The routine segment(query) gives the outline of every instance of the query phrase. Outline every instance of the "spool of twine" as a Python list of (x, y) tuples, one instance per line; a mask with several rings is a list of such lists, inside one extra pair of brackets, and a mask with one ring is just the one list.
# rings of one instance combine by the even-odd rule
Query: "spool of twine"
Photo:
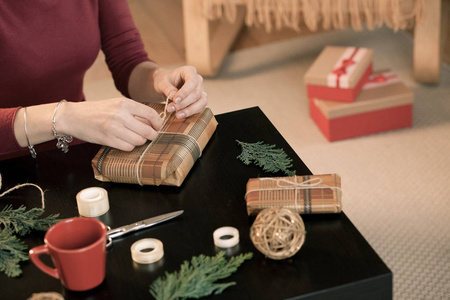
[(268, 208), (261, 211), (257, 216), (250, 230), (250, 237), (255, 247), (267, 257), (276, 260), (282, 260), (293, 256), (300, 250), (305, 240), (305, 227), (302, 219), (299, 214), (289, 209), (283, 208)]

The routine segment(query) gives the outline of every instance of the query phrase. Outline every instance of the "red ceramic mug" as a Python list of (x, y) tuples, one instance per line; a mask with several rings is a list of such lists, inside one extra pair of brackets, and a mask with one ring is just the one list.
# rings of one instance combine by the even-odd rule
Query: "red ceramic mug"
[[(57, 223), (50, 228), (45, 235), (44, 242), (46, 244), (30, 249), (29, 255), (33, 263), (43, 272), (60, 280), (67, 289), (75, 291), (83, 291), (91, 289), (101, 284), (105, 277), (106, 245), (106, 237), (107, 227), (101, 222), (93, 218), (75, 217)], [(50, 255), (54, 264), (55, 268), (51, 268), (42, 262), (39, 257), (42, 254)]]

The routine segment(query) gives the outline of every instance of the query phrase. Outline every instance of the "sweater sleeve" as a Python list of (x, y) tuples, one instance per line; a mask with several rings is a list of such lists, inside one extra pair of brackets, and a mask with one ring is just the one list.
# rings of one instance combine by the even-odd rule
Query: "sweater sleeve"
[(0, 109), (0, 135), (1, 139), (0, 146), (0, 155), (9, 153), (19, 151), (24, 149), (17, 143), (14, 132), (14, 124), (15, 116), (17, 112), (21, 107), (16, 107), (12, 108), (4, 108)]
[(149, 60), (139, 33), (134, 23), (128, 4), (126, 0), (99, 0), (99, 22), (101, 37), (102, 50), (105, 54), (107, 64), (113, 76), (116, 87), (125, 97), (130, 97), (128, 89), (128, 83), (131, 72), (139, 63)]

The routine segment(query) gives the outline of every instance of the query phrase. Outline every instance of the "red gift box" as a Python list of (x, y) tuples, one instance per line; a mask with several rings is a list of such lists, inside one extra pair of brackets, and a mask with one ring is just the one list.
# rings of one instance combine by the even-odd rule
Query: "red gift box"
[(414, 96), (411, 90), (403, 83), (399, 79), (393, 72), (381, 72), (370, 76), (368, 81), (363, 87), (355, 102), (347, 103), (310, 98), (310, 115), (324, 135), (329, 141), (333, 141), (406, 127), (412, 126), (412, 109)]
[(364, 83), (372, 72), (372, 68), (373, 50), (366, 48), (326, 46), (305, 74), (304, 79), (306, 85), (308, 98), (314, 98), (348, 102), (353, 102), (358, 95)]

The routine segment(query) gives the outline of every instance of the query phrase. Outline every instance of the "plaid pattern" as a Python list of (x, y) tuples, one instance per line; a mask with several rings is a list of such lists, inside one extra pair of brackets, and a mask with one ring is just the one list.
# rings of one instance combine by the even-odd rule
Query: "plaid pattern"
[[(109, 147), (102, 147), (92, 160), (92, 165), (96, 179), (106, 182), (128, 183), (146, 185), (169, 185), (180, 186), (205, 147), (217, 127), (217, 123), (212, 112), (209, 108), (205, 108), (203, 112), (184, 119), (178, 119), (171, 113), (156, 139), (136, 148), (129, 152), (122, 151)], [(164, 111), (164, 104), (154, 103), (147, 104), (159, 112)]]
[(335, 174), (328, 174), (324, 175), (299, 176), (287, 177), (259, 178), (250, 178), (247, 184), (246, 202), (248, 215), (255, 215), (265, 208), (278, 207), (291, 209), (301, 214), (326, 213), (338, 213), (342, 211), (341, 196), (341, 180), (339, 175)]

